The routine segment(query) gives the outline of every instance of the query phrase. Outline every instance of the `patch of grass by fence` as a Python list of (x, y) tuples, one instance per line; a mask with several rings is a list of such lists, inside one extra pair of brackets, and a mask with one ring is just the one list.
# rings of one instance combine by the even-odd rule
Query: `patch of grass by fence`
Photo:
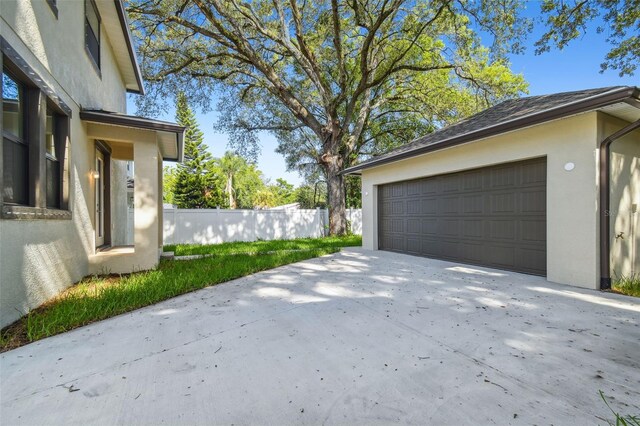
[(190, 244), (170, 245), (164, 246), (164, 252), (174, 252), (175, 256), (207, 255), (214, 256), (221, 256), (243, 254), (261, 254), (279, 251), (307, 250), (322, 249), (336, 247), (361, 246), (362, 242), (361, 236), (357, 235), (352, 235), (341, 237), (309, 238), (294, 239), (292, 240), (261, 240), (253, 242), (230, 242), (218, 244), (206, 245)]
[(353, 238), (330, 238), (284, 241), (260, 241), (253, 243), (229, 243), (216, 246), (180, 246), (172, 249), (182, 254), (208, 254), (213, 250), (216, 255), (182, 262), (162, 260), (156, 270), (142, 272), (119, 276), (90, 277), (78, 283), (0, 332), (0, 353), (31, 342), (156, 303), (179, 295), (272, 268), (336, 252), (342, 247), (360, 244)]

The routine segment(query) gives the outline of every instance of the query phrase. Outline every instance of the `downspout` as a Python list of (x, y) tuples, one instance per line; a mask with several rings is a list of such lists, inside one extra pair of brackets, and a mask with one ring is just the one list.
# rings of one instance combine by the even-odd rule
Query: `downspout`
[(610, 179), (610, 147), (613, 142), (640, 127), (640, 120), (637, 120), (614, 133), (606, 138), (600, 143), (598, 148), (599, 154), (599, 177), (600, 207), (599, 211), (600, 219), (600, 290), (611, 289), (610, 254)]

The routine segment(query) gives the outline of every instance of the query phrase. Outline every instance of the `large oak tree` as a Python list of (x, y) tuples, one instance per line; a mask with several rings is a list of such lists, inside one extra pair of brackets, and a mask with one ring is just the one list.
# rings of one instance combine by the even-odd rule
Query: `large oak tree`
[(279, 139), (279, 151), (285, 155), (291, 167), (311, 166), (311, 173), (320, 169), (327, 183), (330, 211), (330, 233), (339, 235), (346, 231), (344, 182), (340, 171), (358, 159), (406, 142), (423, 133), (467, 115), (505, 98), (517, 96), (527, 89), (522, 76), (512, 74), (504, 58), (507, 53), (521, 50), (522, 39), (529, 27), (518, 18), (520, 0), (455, 1), (443, 0), (132, 0), (128, 6), (138, 38), (144, 76), (151, 85), (140, 106), (156, 107), (173, 94), (182, 91), (206, 108), (213, 99), (218, 100), (221, 120), (217, 125), (230, 133), (232, 142), (239, 151), (254, 152), (258, 144), (257, 132), (272, 132)]

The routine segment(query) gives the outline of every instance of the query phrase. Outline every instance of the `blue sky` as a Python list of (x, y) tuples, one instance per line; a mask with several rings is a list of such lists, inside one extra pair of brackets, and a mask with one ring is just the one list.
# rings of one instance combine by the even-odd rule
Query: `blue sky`
[[(582, 38), (574, 41), (562, 51), (555, 50), (536, 56), (532, 45), (539, 35), (539, 31), (531, 35), (525, 55), (511, 56), (512, 71), (522, 73), (529, 84), (529, 95), (536, 95), (600, 87), (622, 85), (631, 85), (640, 86), (640, 76), (620, 78), (615, 70), (600, 74), (600, 65), (610, 48), (603, 34), (597, 34), (594, 27)], [(283, 178), (293, 184), (298, 185), (303, 181), (296, 172), (287, 172), (283, 157), (275, 152), (277, 143), (273, 137), (265, 133), (261, 138), (262, 150), (258, 160), (258, 168), (264, 173), (265, 177), (273, 181), (278, 178)], [(197, 118), (201, 129), (205, 135), (205, 142), (214, 156), (221, 157), (227, 149), (227, 135), (214, 132), (213, 125), (216, 120), (215, 111), (204, 114), (197, 110)], [(128, 112), (135, 114), (134, 95), (129, 95)], [(174, 121), (173, 112), (158, 118), (170, 121)], [(535, 13), (534, 9), (528, 13)]]

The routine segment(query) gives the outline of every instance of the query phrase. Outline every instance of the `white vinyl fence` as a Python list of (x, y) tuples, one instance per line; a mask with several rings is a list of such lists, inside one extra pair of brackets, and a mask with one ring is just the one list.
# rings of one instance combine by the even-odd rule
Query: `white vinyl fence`
[[(306, 210), (235, 210), (213, 209), (181, 209), (165, 208), (163, 214), (163, 244), (213, 244), (231, 241), (253, 241), (260, 240), (289, 239), (307, 237), (320, 237), (326, 234), (328, 226), (328, 211), (324, 209)], [(347, 218), (350, 222), (353, 234), (362, 234), (362, 209), (347, 209)], [(129, 244), (133, 244), (133, 210), (129, 210), (127, 239)]]

